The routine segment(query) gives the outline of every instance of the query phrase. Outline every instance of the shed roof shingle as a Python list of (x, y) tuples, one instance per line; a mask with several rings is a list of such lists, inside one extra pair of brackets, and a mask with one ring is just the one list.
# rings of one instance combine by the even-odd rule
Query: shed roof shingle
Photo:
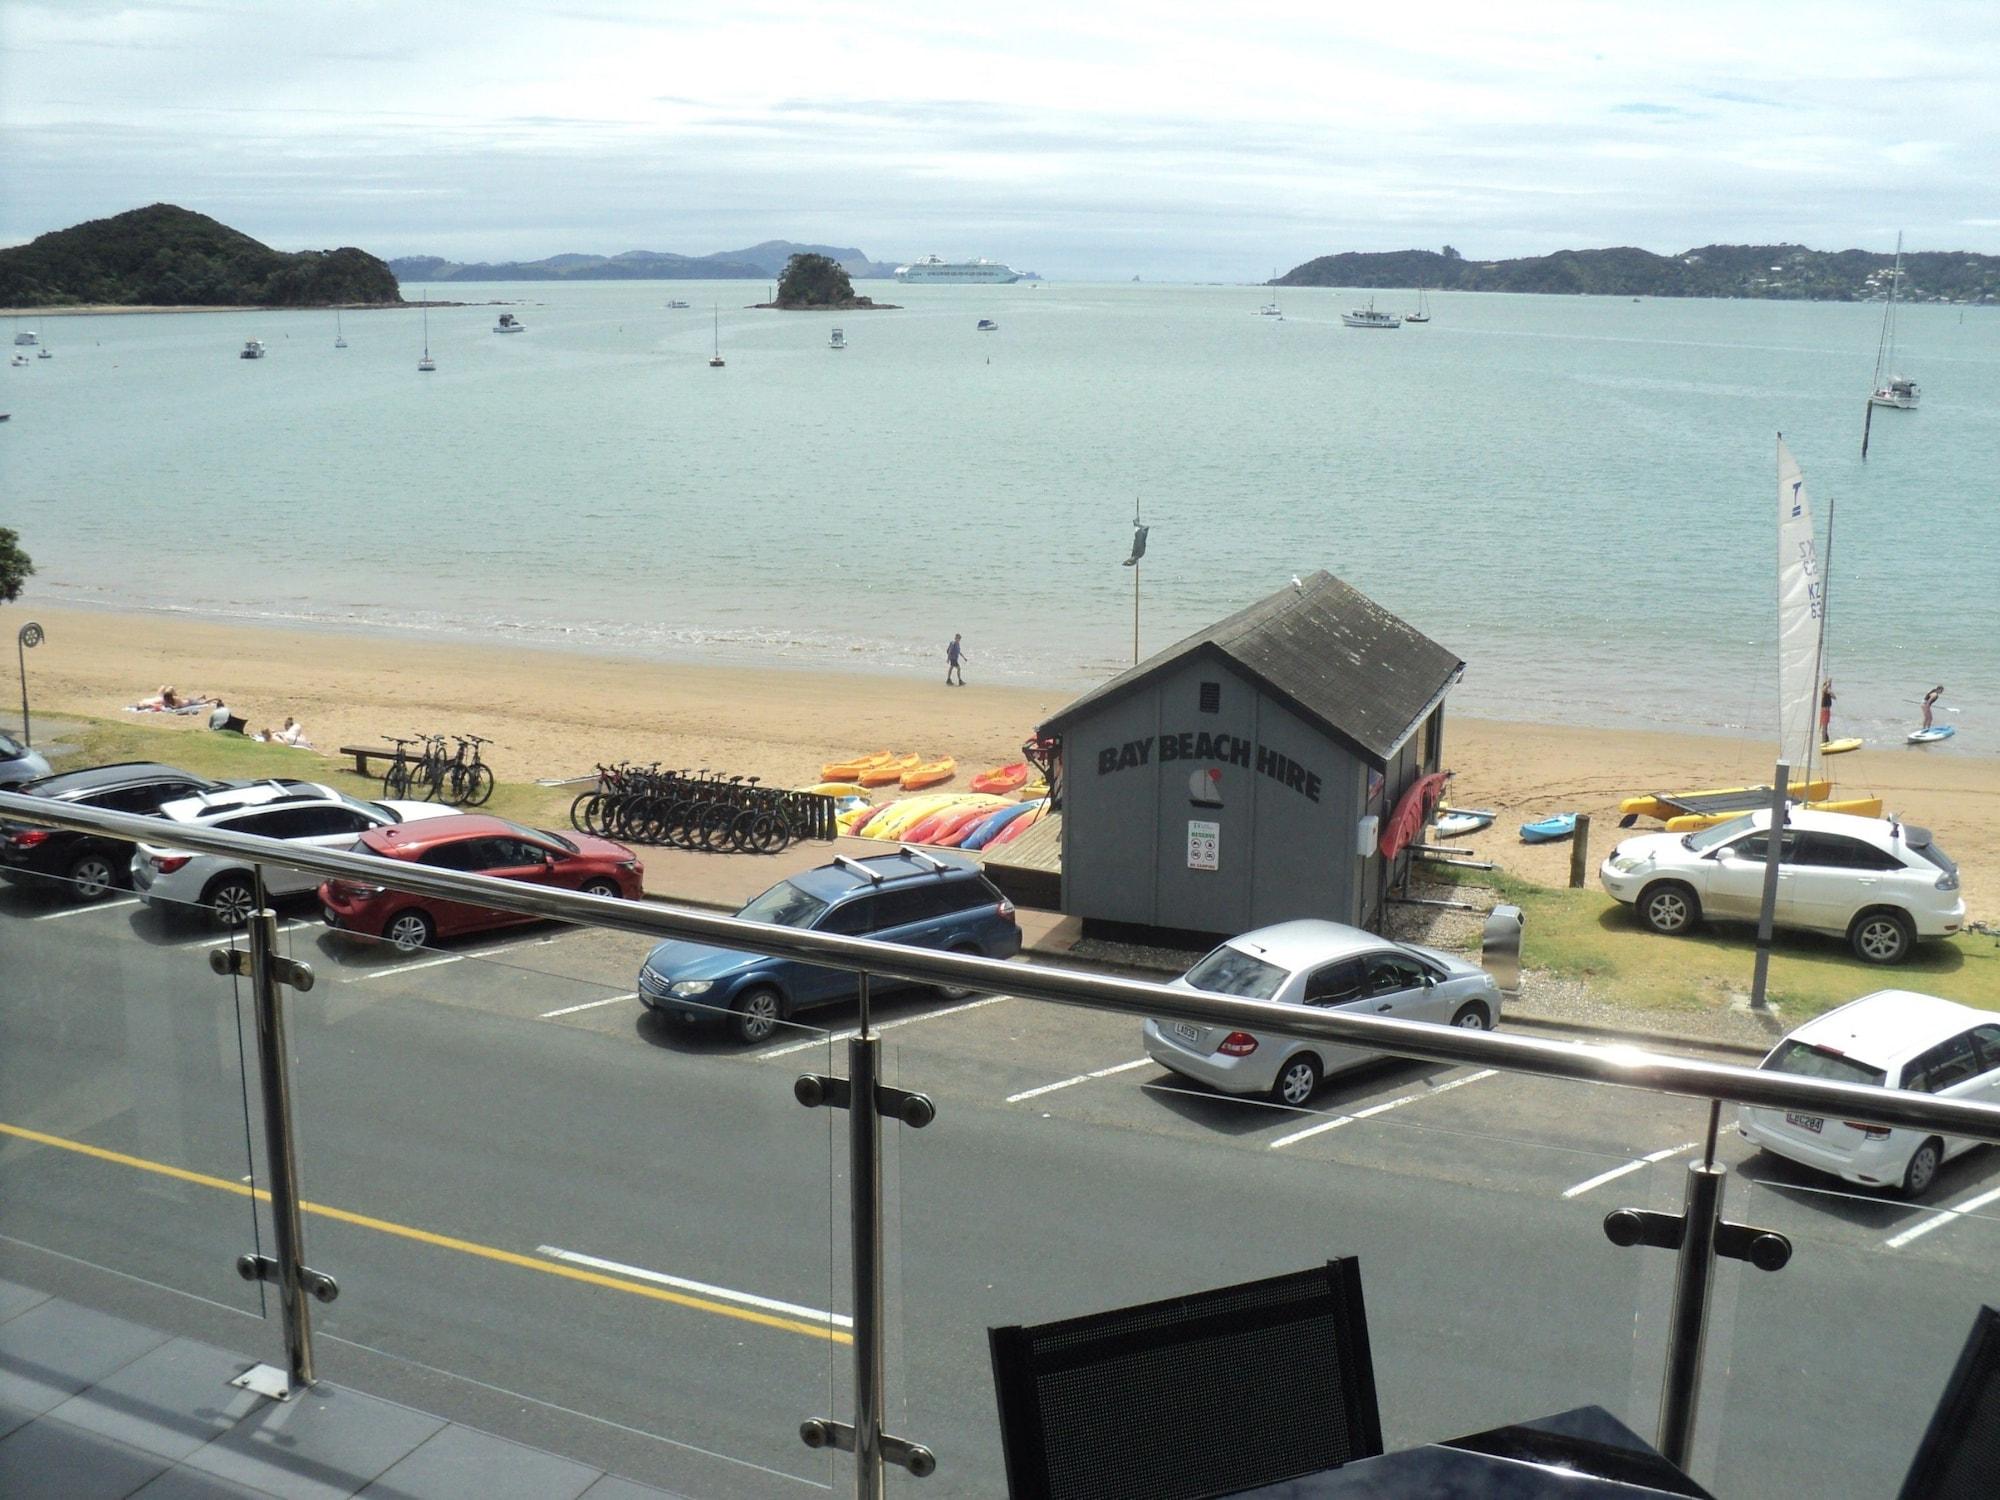
[(1462, 671), (1462, 660), (1324, 569), (1295, 587), (1286, 587), (1158, 653), (1067, 705), (1043, 723), (1041, 733), (1053, 731), (1095, 705), (1130, 690), (1166, 666), (1200, 652), (1216, 653), (1307, 720), (1358, 749), (1377, 764), (1385, 763)]

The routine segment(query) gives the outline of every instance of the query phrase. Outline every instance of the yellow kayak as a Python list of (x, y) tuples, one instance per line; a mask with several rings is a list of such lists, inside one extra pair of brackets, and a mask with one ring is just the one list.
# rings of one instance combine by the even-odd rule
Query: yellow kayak
[(1048, 794), (1049, 789), (1046, 781), (1038, 778), (1021, 788), (1017, 795), (1017, 800), (1028, 801), (1038, 798), (1045, 798)]
[(825, 782), (843, 783), (856, 781), (864, 771), (877, 767), (895, 758), (892, 751), (883, 750), (849, 760), (827, 763), (821, 767), (821, 779)]
[(914, 752), (904, 756), (893, 758), (867, 768), (851, 779), (864, 788), (880, 787), (898, 783), (905, 773), (915, 769), (921, 763), (919, 758)]
[[(1882, 817), (1884, 804), (1880, 797), (1851, 799), (1810, 801), (1803, 804), (1807, 809), (1875, 818)], [(1663, 825), (1668, 832), (1691, 832), (1717, 825), (1743, 815), (1740, 811), (1706, 815), (1686, 814), (1668, 818)]]
[(864, 836), (893, 841), (918, 822), (954, 802), (958, 794), (936, 793), (905, 798), (890, 804), (863, 829)]
[(832, 797), (867, 796), (867, 791), (854, 782), (825, 781), (799, 790), (806, 793)]
[[(1691, 799), (1727, 796), (1748, 796), (1761, 788), (1741, 788), (1716, 789), (1680, 794), (1667, 794), (1667, 798), (1654, 794), (1624, 798), (1619, 804), (1620, 814), (1629, 817), (1649, 817), (1662, 820), (1674, 819), (1688, 815), (1671, 799), (1678, 795)], [(1792, 782), (1790, 791), (1794, 797), (1812, 800), (1826, 798), (1833, 784), (1828, 779), (1816, 779), (1810, 782)]]
[(900, 778), (900, 784), (904, 790), (916, 790), (939, 784), (954, 778), (956, 770), (956, 760), (950, 756), (935, 761), (921, 764), (913, 770), (906, 771)]

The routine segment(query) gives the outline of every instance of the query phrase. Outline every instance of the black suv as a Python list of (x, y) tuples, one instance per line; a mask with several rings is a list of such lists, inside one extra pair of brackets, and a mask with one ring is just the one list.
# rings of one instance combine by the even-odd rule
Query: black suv
[[(66, 894), (87, 902), (100, 899), (128, 881), (133, 846), (123, 841), (84, 832), (41, 828), (10, 822), (0, 824), (0, 878), (17, 883), (60, 881)], [(21, 795), (47, 797), (67, 804), (152, 816), (167, 802), (221, 789), (223, 784), (167, 765), (135, 761), (46, 776), (11, 789)]]

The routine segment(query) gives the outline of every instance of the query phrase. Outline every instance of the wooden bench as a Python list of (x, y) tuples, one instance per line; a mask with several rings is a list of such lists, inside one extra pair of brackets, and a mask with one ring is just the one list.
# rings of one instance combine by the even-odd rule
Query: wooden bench
[(394, 761), (396, 752), (394, 746), (341, 746), (338, 754), (353, 757), (355, 774), (365, 777), (371, 777), (375, 774), (369, 770), (368, 763), (372, 758), (388, 762)]

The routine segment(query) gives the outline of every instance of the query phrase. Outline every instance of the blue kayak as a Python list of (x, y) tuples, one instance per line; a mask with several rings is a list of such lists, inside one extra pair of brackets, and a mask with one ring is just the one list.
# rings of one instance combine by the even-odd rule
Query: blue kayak
[(1536, 843), (1559, 841), (1573, 836), (1576, 827), (1577, 813), (1566, 812), (1521, 825), (1520, 835), (1523, 842)]
[(982, 848), (1002, 829), (1015, 819), (1028, 813), (1041, 805), (1041, 798), (1030, 802), (1018, 803), (999, 809), (990, 816), (978, 822), (973, 833), (961, 842), (960, 849), (975, 850)]

